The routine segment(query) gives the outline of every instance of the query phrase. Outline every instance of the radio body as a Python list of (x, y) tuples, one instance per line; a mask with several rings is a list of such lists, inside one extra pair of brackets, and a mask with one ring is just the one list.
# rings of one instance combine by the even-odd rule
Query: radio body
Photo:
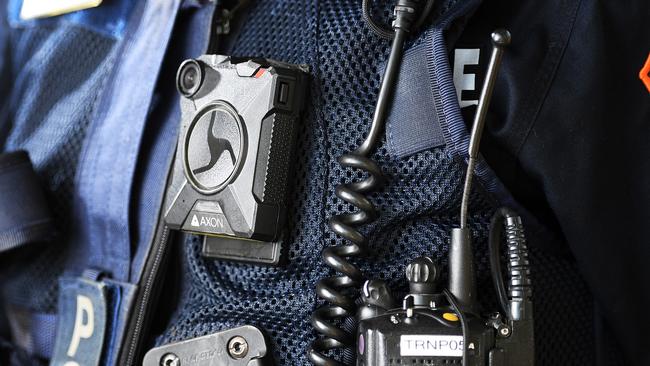
[[(528, 253), (521, 219), (510, 209), (500, 208), (491, 222), (490, 259), (495, 286), (500, 305), (500, 311), (486, 314), (480, 312), (475, 301), (465, 302), (457, 301), (466, 297), (454, 295), (449, 289), (439, 290), (440, 270), (430, 257), (418, 257), (405, 269), (410, 291), (403, 299), (401, 308), (394, 299), (386, 283), (380, 280), (367, 281), (362, 290), (363, 305), (358, 309), (357, 366), (387, 366), (411, 364), (481, 366), (534, 366), (534, 329), (532, 291)], [(502, 232), (505, 232), (508, 281), (503, 281), (500, 263), (501, 256), (498, 247)], [(448, 288), (454, 288), (452, 280), (460, 270), (452, 265)], [(474, 285), (462, 286), (471, 289), (469, 293), (475, 293)]]
[[(416, 308), (411, 312), (400, 308), (388, 311), (381, 315), (365, 320), (360, 323), (358, 339), (358, 358), (357, 365), (389, 366), (407, 364), (446, 365), (460, 364), (463, 354), (464, 340), (459, 320), (456, 314), (450, 309)], [(500, 351), (495, 348), (495, 335), (494, 328), (489, 327), (482, 319), (475, 317), (468, 317), (468, 366), (502, 366), (504, 363), (495, 363), (491, 361), (499, 356)], [(484, 363), (489, 359), (491, 363)]]

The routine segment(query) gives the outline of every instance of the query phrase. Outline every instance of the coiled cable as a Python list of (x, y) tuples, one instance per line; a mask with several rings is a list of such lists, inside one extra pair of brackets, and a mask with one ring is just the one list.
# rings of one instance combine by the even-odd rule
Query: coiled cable
[[(376, 208), (366, 195), (378, 188), (383, 180), (382, 170), (370, 157), (380, 139), (402, 58), (404, 45), (408, 34), (415, 24), (415, 14), (419, 14), (421, 1), (411, 0), (398, 0), (395, 9), (395, 19), (393, 23), (392, 46), (387, 65), (383, 76), (370, 130), (367, 137), (357, 149), (340, 157), (337, 162), (343, 167), (364, 171), (368, 176), (361, 181), (339, 185), (335, 191), (336, 197), (356, 207), (357, 211), (334, 216), (328, 221), (331, 230), (346, 241), (346, 243), (325, 248), (322, 253), (322, 257), (327, 266), (336, 271), (336, 275), (322, 279), (316, 286), (316, 295), (326, 303), (314, 311), (311, 324), (320, 335), (312, 344), (307, 356), (315, 366), (339, 366), (344, 364), (329, 355), (332, 350), (349, 348), (354, 342), (354, 337), (342, 328), (342, 324), (354, 317), (356, 310), (356, 295), (350, 294), (365, 281), (364, 274), (349, 260), (362, 254), (365, 250), (367, 239), (358, 228), (374, 221), (378, 215)], [(365, 16), (367, 8), (367, 3), (364, 8), (364, 19), (368, 22), (369, 16)], [(376, 32), (380, 29), (371, 27)]]

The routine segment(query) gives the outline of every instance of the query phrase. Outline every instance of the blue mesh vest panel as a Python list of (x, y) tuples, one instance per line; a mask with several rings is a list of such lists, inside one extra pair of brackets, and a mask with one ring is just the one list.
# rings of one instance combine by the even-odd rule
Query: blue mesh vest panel
[[(15, 80), (12, 98), (5, 101), (15, 119), (10, 122), (14, 127), (5, 144), (6, 150), (28, 149), (32, 159), (45, 187), (49, 189), (50, 204), (58, 220), (59, 236), (55, 242), (42, 245), (6, 257), (7, 266), (3, 268), (3, 298), (8, 304), (39, 314), (55, 315), (57, 309), (58, 279), (64, 273), (69, 244), (68, 228), (75, 224), (69, 220), (77, 163), (87, 128), (104, 81), (114, 60), (112, 49), (114, 42), (86, 30), (64, 27), (61, 29), (36, 29), (16, 32), (12, 41), (15, 47), (30, 46), (32, 50), (23, 54), (24, 59), (16, 61), (15, 67), (22, 69)], [(76, 49), (80, 42), (85, 46), (86, 54), (66, 53), (66, 49)], [(76, 44), (74, 48), (67, 46), (72, 43)], [(42, 350), (33, 350), (39, 354)]]
[[(312, 71), (311, 100), (299, 138), (297, 170), (292, 185), (292, 207), (289, 213), (288, 236), (284, 244), (288, 251), (288, 265), (278, 268), (261, 267), (206, 259), (200, 255), (199, 237), (188, 237), (182, 248), (181, 298), (169, 326), (155, 343), (162, 344), (182, 340), (243, 324), (256, 325), (267, 331), (272, 341), (275, 360), (281, 365), (307, 365), (306, 350), (316, 335), (310, 324), (311, 311), (318, 305), (314, 293), (315, 282), (330, 273), (321, 260), (320, 253), (325, 246), (340, 243), (340, 239), (329, 231), (325, 220), (334, 215), (352, 209), (334, 197), (334, 188), (340, 183), (360, 179), (356, 172), (341, 169), (336, 161), (338, 156), (357, 147), (369, 128), (382, 70), (381, 66), (388, 54), (389, 43), (371, 34), (362, 22), (360, 3), (345, 0), (307, 1), (267, 0), (256, 2), (232, 51), (234, 55), (251, 55), (310, 65)], [(379, 220), (365, 230), (371, 236), (367, 255), (357, 262), (369, 277), (386, 279), (400, 296), (407, 290), (402, 270), (410, 260), (423, 254), (430, 254), (446, 265), (450, 229), (457, 224), (465, 163), (453, 158), (445, 147), (430, 149), (401, 159), (393, 157), (383, 144), (375, 155), (387, 178), (384, 188), (371, 196), (382, 212)], [(591, 296), (571, 262), (532, 247), (538, 365), (590, 365), (594, 363), (593, 305)], [(486, 243), (488, 219), (497, 205), (485, 190), (477, 189), (472, 198), (471, 219), (479, 278), (479, 292), (486, 308), (495, 308), (492, 283), (489, 275)], [(375, 14), (386, 19), (388, 6)], [(441, 11), (454, 2), (444, 2)]]
[(6, 43), (2, 54), (3, 88), (0, 103), (0, 145), (2, 151), (27, 150), (43, 185), (48, 192), (49, 204), (55, 214), (58, 235), (53, 242), (41, 243), (3, 255), (0, 259), (3, 307), (10, 311), (9, 323), (19, 314), (25, 314), (34, 322), (39, 322), (40, 331), (33, 329), (31, 334), (13, 334), (14, 338), (32, 338), (18, 347), (30, 346), (25, 350), (13, 349), (15, 345), (7, 346), (12, 355), (11, 364), (39, 364), (38, 358), (48, 357), (53, 346), (58, 293), (58, 280), (65, 273), (72, 242), (70, 233), (75, 223), (71, 219), (74, 196), (77, 189), (75, 178), (83, 148), (106, 83), (114, 64), (124, 25), (120, 23), (118, 13), (128, 12), (129, 6), (120, 9), (118, 5), (110, 10), (116, 10), (109, 24), (86, 13), (41, 20), (22, 21), (17, 16), (21, 1), (12, 0), (2, 4), (2, 37)]
[(57, 243), (40, 248), (38, 252), (23, 261), (12, 261), (14, 269), (5, 271), (10, 273), (4, 285), (4, 297), (9, 301), (40, 312), (52, 312), (56, 311), (57, 289), (57, 279), (63, 272), (68, 239), (66, 228), (75, 224), (69, 220), (74, 191), (74, 180), (81, 150), (89, 123), (92, 119), (105, 81), (115, 61), (114, 52), (116, 41), (111, 37), (71, 24), (13, 28), (9, 37), (12, 54), (10, 67), (13, 77), (10, 81), (12, 88), (11, 97), (0, 101), (9, 113), (0, 123), (11, 131), (2, 141), (4, 150), (27, 149), (38, 173), (51, 194), (51, 205), (58, 219), (58, 226), (62, 232)]

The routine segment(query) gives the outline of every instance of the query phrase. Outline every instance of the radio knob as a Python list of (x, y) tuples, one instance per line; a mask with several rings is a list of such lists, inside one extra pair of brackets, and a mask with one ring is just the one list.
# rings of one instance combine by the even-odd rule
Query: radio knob
[(410, 292), (412, 294), (435, 294), (440, 275), (439, 269), (435, 262), (429, 257), (419, 257), (406, 267), (406, 277), (409, 282)]

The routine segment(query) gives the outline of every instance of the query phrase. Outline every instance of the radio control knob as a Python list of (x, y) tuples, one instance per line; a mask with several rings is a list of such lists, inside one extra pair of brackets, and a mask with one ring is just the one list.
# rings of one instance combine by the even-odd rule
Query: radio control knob
[(439, 269), (435, 262), (429, 257), (419, 257), (406, 267), (406, 277), (409, 282), (410, 292), (413, 294), (435, 294), (438, 281), (439, 281), (440, 273)]

